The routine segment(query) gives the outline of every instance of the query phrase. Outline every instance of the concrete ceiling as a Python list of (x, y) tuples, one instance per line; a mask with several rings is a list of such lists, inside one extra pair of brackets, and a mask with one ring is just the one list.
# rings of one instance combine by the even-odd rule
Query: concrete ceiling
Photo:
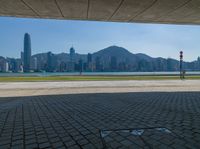
[(52, 18), (56, 19), (79, 20), (90, 20), (105, 21), (128, 22), (136, 22), (159, 23), (182, 24), (200, 24), (200, 0), (0, 0), (0, 16), (28, 17), (35, 18)]

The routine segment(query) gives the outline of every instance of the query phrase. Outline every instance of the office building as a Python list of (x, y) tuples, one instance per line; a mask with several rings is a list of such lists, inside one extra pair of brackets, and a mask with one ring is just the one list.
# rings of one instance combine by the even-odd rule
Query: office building
[(27, 33), (25, 33), (24, 38), (24, 58), (23, 62), (24, 68), (24, 72), (30, 72), (31, 57), (31, 39), (29, 34)]

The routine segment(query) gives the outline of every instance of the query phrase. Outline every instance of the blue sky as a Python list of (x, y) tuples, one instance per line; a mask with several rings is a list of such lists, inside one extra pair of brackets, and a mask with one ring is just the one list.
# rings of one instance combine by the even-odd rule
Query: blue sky
[(0, 55), (7, 57), (19, 57), (20, 53), (23, 49), (23, 39), (24, 33), (28, 32), (31, 36), (32, 48), (32, 54), (50, 51), (54, 53), (68, 52), (70, 47), (73, 45), (77, 53), (83, 53), (94, 52), (112, 45), (115, 45), (123, 47), (134, 53), (144, 53), (154, 57), (160, 57), (169, 58), (167, 57), (178, 59), (180, 50), (184, 50), (184, 60), (189, 61), (196, 60), (199, 55), (200, 57), (200, 26), (184, 25), (172, 25), (150, 24), (128, 23), (101, 22), (91, 21), (79, 21), (61, 20), (39, 19), (31, 19), (4, 17), (0, 17)]

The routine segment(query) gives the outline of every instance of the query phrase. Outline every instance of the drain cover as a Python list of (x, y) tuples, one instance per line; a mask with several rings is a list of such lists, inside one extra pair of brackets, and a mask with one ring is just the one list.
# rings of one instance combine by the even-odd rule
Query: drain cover
[(168, 129), (164, 127), (156, 127), (152, 128), (140, 128), (126, 129), (106, 130), (100, 130), (100, 134), (102, 141), (104, 149), (108, 149), (112, 148), (115, 149), (119, 148), (130, 149), (164, 149), (162, 148), (171, 149), (177, 148), (186, 149), (200, 149), (195, 146), (189, 142), (179, 136)]
[(142, 129), (138, 130), (132, 130), (131, 133), (132, 134), (136, 136), (141, 136), (143, 134), (144, 130)]

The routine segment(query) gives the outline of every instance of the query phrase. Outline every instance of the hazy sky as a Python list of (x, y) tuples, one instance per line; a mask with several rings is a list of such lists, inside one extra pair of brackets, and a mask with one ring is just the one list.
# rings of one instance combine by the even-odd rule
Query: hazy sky
[(119, 23), (87, 21), (72, 21), (60, 20), (38, 19), (27, 19), (4, 17), (0, 17), (0, 55), (7, 57), (20, 57), (20, 53), (23, 49), (23, 39), (24, 33), (28, 32), (31, 36), (32, 48), (32, 54), (50, 51), (54, 53), (68, 52), (70, 47), (73, 45), (77, 53), (83, 53), (94, 52), (112, 45), (115, 45), (123, 47), (134, 53), (144, 53), (154, 57), (162, 57), (167, 58), (169, 57), (178, 59), (180, 50), (184, 50), (184, 60), (189, 61), (196, 60), (199, 55), (200, 57), (200, 26), (180, 25), (143, 24), (133, 23)]

